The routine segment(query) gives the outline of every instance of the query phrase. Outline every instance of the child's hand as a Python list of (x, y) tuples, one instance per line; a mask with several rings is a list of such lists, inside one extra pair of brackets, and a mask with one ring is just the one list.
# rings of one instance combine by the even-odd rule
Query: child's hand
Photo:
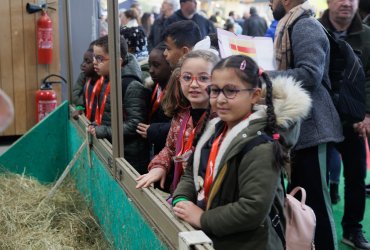
[(96, 134), (95, 125), (89, 125), (87, 129), (89, 133), (95, 137), (96, 137)]
[(201, 228), (200, 221), (201, 215), (205, 212), (191, 201), (179, 201), (173, 209), (175, 215), (181, 219), (187, 222), (191, 225), (196, 228)]
[(147, 129), (148, 129), (150, 125), (145, 124), (141, 123), (139, 123), (137, 127), (137, 128), (136, 132), (140, 134), (143, 138), (147, 138)]
[(160, 187), (163, 188), (164, 188), (165, 181), (166, 177), (166, 170), (162, 168), (157, 168), (159, 167), (151, 169), (147, 174), (145, 174), (140, 176), (135, 180), (138, 182), (136, 186), (136, 188), (145, 188), (149, 186), (153, 183), (159, 181), (160, 181)]
[(83, 110), (76, 110), (72, 112), (72, 115), (73, 119), (78, 120), (79, 116), (83, 114)]

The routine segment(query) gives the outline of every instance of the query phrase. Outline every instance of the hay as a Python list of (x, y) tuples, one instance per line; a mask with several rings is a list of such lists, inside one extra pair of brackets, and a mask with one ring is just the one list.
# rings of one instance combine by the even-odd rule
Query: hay
[(84, 201), (75, 188), (73, 182), (69, 179), (65, 181), (63, 185), (53, 198), (39, 206), (41, 200), (43, 200), (50, 190), (50, 186), (41, 185), (39, 182), (32, 178), (8, 173), (0, 173), (0, 249), (109, 249), (113, 248), (105, 241), (99, 226), (90, 213)]

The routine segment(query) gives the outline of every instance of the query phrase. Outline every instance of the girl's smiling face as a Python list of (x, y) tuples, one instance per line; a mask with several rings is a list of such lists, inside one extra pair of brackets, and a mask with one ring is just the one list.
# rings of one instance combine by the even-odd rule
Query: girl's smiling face
[(181, 89), (184, 95), (189, 101), (193, 109), (194, 108), (207, 108), (209, 104), (209, 97), (207, 92), (207, 88), (211, 83), (211, 78), (210, 76), (213, 66), (211, 62), (209, 62), (202, 58), (188, 58), (183, 64), (180, 72), (179, 81), (181, 85)]
[(229, 68), (221, 68), (213, 71), (212, 78), (212, 84), (210, 87), (210, 102), (212, 110), (216, 111), (221, 120), (225, 121), (228, 126), (228, 129), (230, 129), (241, 121), (252, 112), (253, 105), (260, 99), (261, 93), (261, 88), (254, 88), (250, 83), (242, 82), (236, 74), (235, 69)]

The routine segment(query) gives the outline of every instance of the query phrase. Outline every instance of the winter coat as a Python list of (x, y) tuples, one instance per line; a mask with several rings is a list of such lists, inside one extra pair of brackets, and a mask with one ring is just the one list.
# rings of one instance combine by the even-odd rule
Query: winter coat
[[(280, 174), (280, 170), (274, 164), (273, 144), (268, 142), (256, 146), (244, 155), (240, 155), (244, 147), (261, 132), (265, 130), (267, 119), (265, 105), (255, 105), (255, 111), (246, 119), (242, 121), (230, 130), (223, 140), (216, 158), (213, 176), (213, 183), (210, 189), (209, 197), (207, 205), (208, 209), (203, 213), (200, 219), (201, 229), (212, 239), (216, 249), (283, 249), (282, 243), (271, 223), (269, 213), (273, 203), (281, 211), (283, 204), (283, 198)], [(274, 88), (273, 93), (275, 110), (280, 135), (284, 142), (286, 147), (291, 148), (298, 139), (300, 123), (309, 112), (311, 105), (311, 101), (308, 94), (291, 78), (278, 78), (273, 81)], [(197, 181), (202, 155), (202, 150), (214, 133), (220, 122), (218, 117), (209, 122), (195, 149), (193, 165), (189, 164), (174, 194), (174, 201), (179, 198), (184, 198), (191, 201), (196, 202), (199, 185)], [(285, 220), (281, 217), (281, 222), (285, 225)]]
[[(345, 39), (351, 46), (355, 52), (359, 55), (365, 72), (366, 78), (365, 88), (366, 96), (366, 113), (370, 115), (370, 27), (366, 26), (367, 25), (362, 24), (361, 17), (357, 13), (352, 21), (352, 22), (347, 31), (347, 36)], [(324, 27), (330, 31), (335, 31), (334, 27), (331, 23), (329, 19), (329, 13), (327, 9), (323, 14), (323, 15), (319, 21), (322, 23)]]
[[(172, 159), (176, 154), (176, 146), (177, 140), (181, 125), (184, 119), (188, 118), (189, 110), (184, 110), (174, 116), (171, 122), (170, 128), (166, 140), (165, 147), (153, 158), (148, 167), (148, 172), (153, 168), (161, 168), (165, 169), (167, 174), (168, 174), (171, 168)], [(189, 121), (186, 126), (186, 129), (184, 137), (184, 141), (188, 141), (187, 140), (193, 128), (193, 123)]]
[(243, 33), (244, 35), (253, 36), (264, 36), (268, 28), (267, 23), (265, 19), (256, 14), (252, 14), (248, 19), (246, 19), (243, 25)]
[[(139, 135), (136, 131), (138, 123), (147, 123), (148, 114), (149, 96), (148, 90), (144, 88), (143, 84), (141, 82), (141, 73), (139, 65), (133, 55), (129, 54), (126, 59), (126, 63), (123, 67), (121, 72), (123, 99), (123, 114), (124, 152), (124, 158), (141, 174), (146, 173), (146, 168), (149, 161), (149, 148), (146, 140)], [(110, 141), (112, 139), (111, 116), (111, 111), (110, 94), (108, 96), (102, 119), (102, 125), (96, 127), (96, 132), (97, 138), (106, 138)], [(106, 78), (100, 91), (99, 104), (103, 98), (109, 79)]]
[[(148, 127), (147, 132), (147, 138), (149, 143), (152, 147), (154, 155), (156, 155), (164, 148), (166, 141), (167, 136), (171, 125), (171, 118), (165, 115), (161, 104), (159, 107), (154, 112), (151, 116), (149, 129)], [(150, 114), (153, 107), (150, 107)], [(150, 104), (153, 105), (153, 103)]]
[(195, 22), (198, 26), (200, 30), (201, 34), (201, 39), (202, 39), (206, 36), (211, 33), (215, 33), (216, 31), (215, 27), (211, 21), (196, 13), (194, 15), (191, 19), (186, 18), (182, 13), (181, 9), (179, 9), (171, 16), (167, 19), (165, 23), (165, 27), (175, 22), (185, 20), (191, 20)]
[(311, 147), (328, 142), (339, 142), (343, 140), (341, 124), (339, 116), (328, 92), (323, 85), (324, 81), (329, 82), (328, 70), (329, 60), (329, 52), (330, 48), (328, 39), (319, 22), (312, 17), (308, 18), (301, 18), (295, 23), (292, 29), (290, 38), (293, 55), (293, 64), (289, 69), (282, 71), (271, 71), (267, 73), (272, 77), (279, 75), (286, 76), (291, 76), (302, 83), (302, 87), (308, 91), (312, 100), (312, 108), (308, 116), (302, 123), (300, 136), (295, 148), (297, 150)]
[(151, 27), (150, 36), (149, 34), (148, 41), (148, 50), (150, 51), (155, 47), (162, 41), (163, 41), (162, 34), (164, 30), (165, 26), (166, 19), (162, 16), (154, 21), (153, 25)]
[(84, 86), (86, 82), (86, 77), (84, 73), (85, 72), (81, 72), (78, 77), (78, 78), (76, 82), (73, 86), (72, 95), (72, 103), (76, 106), (85, 106), (84, 95)]

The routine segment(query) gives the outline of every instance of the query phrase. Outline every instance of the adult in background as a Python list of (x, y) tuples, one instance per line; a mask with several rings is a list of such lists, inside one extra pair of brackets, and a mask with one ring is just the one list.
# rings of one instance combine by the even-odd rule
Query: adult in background
[[(356, 53), (359, 55), (365, 72), (366, 78), (365, 86), (366, 92), (366, 115), (364, 121), (356, 125), (342, 120), (344, 141), (336, 145), (342, 157), (344, 171), (345, 185), (344, 214), (342, 219), (343, 235), (342, 242), (358, 249), (370, 249), (370, 244), (363, 235), (361, 222), (364, 216), (366, 201), (365, 190), (366, 166), (366, 149), (365, 142), (366, 132), (370, 132), (370, 28), (363, 24), (360, 16), (357, 12), (359, 3), (358, 0), (347, 1), (337, 0), (328, 0), (328, 9), (324, 12), (320, 21), (326, 29), (330, 31), (336, 39), (342, 39), (348, 42)], [(340, 79), (336, 79), (332, 77), (332, 88), (335, 90), (340, 83)], [(342, 63), (342, 59), (337, 57), (337, 61), (332, 63)], [(356, 129), (361, 127), (365, 129)]]
[(161, 12), (160, 17), (155, 20), (151, 28), (150, 33), (148, 37), (148, 44), (149, 52), (163, 40), (162, 36), (162, 32), (164, 31), (165, 26), (165, 22), (179, 7), (179, 5), (178, 0), (163, 0), (161, 7), (160, 14)]
[(139, 16), (137, 10), (133, 9), (129, 9), (122, 12), (120, 13), (120, 17), (121, 27), (137, 27), (140, 25), (140, 21)]
[[(362, 19), (363, 19), (363, 23), (364, 23), (369, 26), (370, 26), (370, 1), (368, 0), (359, 0), (359, 13)], [(370, 189), (370, 186), (369, 187)]]
[(251, 7), (250, 10), (250, 16), (249, 18), (245, 20), (243, 27), (243, 35), (254, 36), (264, 36), (268, 27), (267, 24), (266, 20), (258, 15), (257, 10), (255, 7)]
[(151, 27), (154, 22), (154, 17), (153, 13), (146, 12), (142, 15), (141, 20), (141, 24), (143, 29), (146, 36), (147, 38), (150, 34), (150, 31)]
[(268, 73), (272, 76), (283, 75), (289, 75), (302, 83), (302, 87), (308, 91), (312, 100), (312, 107), (308, 117), (302, 123), (298, 141), (291, 153), (291, 189), (299, 185), (307, 191), (307, 203), (315, 212), (317, 223), (315, 237), (315, 245), (317, 250), (338, 249), (337, 240), (326, 176), (327, 176), (326, 158), (327, 144), (331, 142), (339, 142), (343, 140), (339, 116), (328, 92), (323, 85), (323, 81), (329, 81), (328, 70), (330, 45), (327, 36), (318, 21), (313, 17), (314, 11), (307, 0), (271, 0), (270, 4), (274, 19), (279, 21), (276, 31), (274, 43), (274, 50), (276, 57), (277, 70)]
[(202, 39), (210, 33), (214, 33), (216, 31), (214, 26), (212, 22), (204, 17), (197, 13), (197, 1), (195, 0), (180, 0), (180, 9), (167, 19), (165, 26), (166, 24), (166, 26), (175, 22), (183, 20), (192, 20), (198, 25), (201, 32), (201, 39)]
[(234, 24), (235, 33), (238, 34), (242, 34), (243, 29), (242, 28), (236, 20), (235, 16), (235, 12), (234, 11), (230, 11), (229, 14), (229, 15), (228, 19), (232, 21)]

